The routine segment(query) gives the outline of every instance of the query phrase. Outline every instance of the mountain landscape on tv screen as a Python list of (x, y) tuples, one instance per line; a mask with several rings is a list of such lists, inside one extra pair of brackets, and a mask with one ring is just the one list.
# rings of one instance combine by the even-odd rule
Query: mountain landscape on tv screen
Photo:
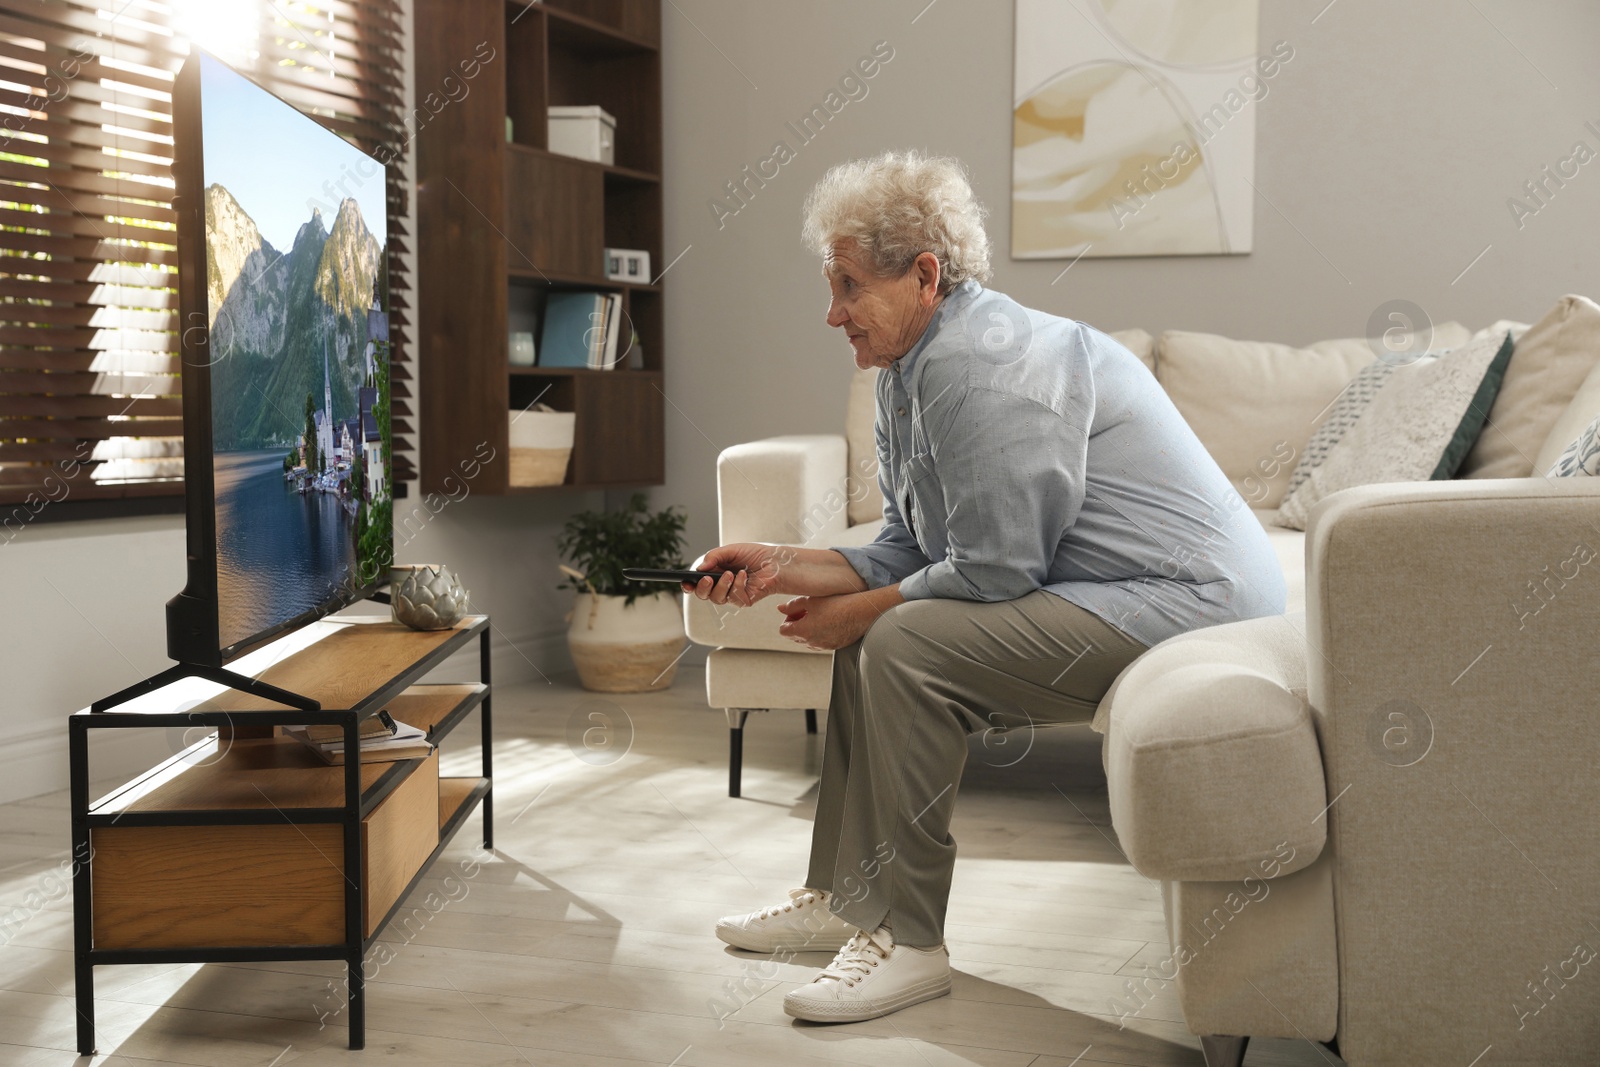
[(387, 307), (387, 293), (375, 290), (386, 278), (381, 244), (368, 228), (353, 197), (342, 200), (330, 227), (319, 208), (311, 208), (287, 252), (275, 248), (264, 239), (256, 223), (224, 185), (213, 183), (205, 191), (214, 449), (228, 451), (292, 447), (305, 426), (304, 399), (308, 394), (323, 399), (325, 359), (335, 411), (354, 412), (365, 374), (362, 355), (368, 340), (368, 309)]

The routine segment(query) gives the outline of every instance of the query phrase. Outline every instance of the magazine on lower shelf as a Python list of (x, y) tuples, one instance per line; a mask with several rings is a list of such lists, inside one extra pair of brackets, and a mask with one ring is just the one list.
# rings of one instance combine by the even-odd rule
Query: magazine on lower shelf
[[(384, 712), (363, 723), (359, 746), (359, 758), (362, 763), (389, 762), (428, 757), (434, 750), (426, 731), (394, 720)], [(290, 727), (286, 732), (297, 739), (326, 763), (332, 765), (343, 765), (345, 761), (345, 743), (341, 726), (332, 728), (339, 731), (336, 737), (328, 738), (328, 726)], [(366, 722), (380, 722), (380, 729), (370, 732)]]

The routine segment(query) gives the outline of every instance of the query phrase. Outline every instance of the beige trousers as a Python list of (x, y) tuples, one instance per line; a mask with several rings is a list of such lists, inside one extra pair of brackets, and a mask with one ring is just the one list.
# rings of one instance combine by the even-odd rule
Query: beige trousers
[(909, 601), (886, 612), (859, 642), (836, 652), (820, 787), (807, 886), (831, 892), (830, 908), (851, 925), (870, 931), (887, 921), (898, 943), (925, 948), (940, 945), (957, 847), (948, 830), (967, 753), (968, 733), (1090, 721), (1113, 679), (1147, 647), (1090, 612), (1042, 589), (1010, 602), (986, 603), (940, 599)]

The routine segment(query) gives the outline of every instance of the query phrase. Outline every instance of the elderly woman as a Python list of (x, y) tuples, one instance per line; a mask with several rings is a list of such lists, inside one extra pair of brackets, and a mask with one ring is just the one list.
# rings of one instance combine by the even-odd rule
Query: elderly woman
[(981, 285), (990, 272), (983, 214), (957, 161), (891, 153), (834, 167), (807, 198), (804, 229), (832, 293), (826, 322), (845, 332), (859, 368), (878, 367), (876, 433), (885, 522), (868, 547), (827, 550), (730, 543), (705, 554), (697, 566), (729, 572), (688, 588), (703, 599), (740, 605), (785, 593), (783, 635), (835, 655), (824, 758), (807, 882), (777, 906), (720, 921), (717, 936), (737, 948), (766, 952), (845, 945), (817, 978), (784, 998), (791, 1017), (826, 1022), (870, 1019), (949, 992), (951, 974), (942, 935), (956, 849), (948, 831), (971, 731), (1088, 721), (1117, 674), (1151, 645), (1187, 630), (1284, 611), (1286, 589), (1266, 535), (1146, 368), (1125, 348), (1088, 325), (1029, 309)]

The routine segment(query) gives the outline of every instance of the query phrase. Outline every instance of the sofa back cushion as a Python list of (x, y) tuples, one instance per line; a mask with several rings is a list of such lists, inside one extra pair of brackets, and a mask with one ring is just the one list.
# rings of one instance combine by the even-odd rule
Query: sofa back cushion
[(1462, 467), (1460, 478), (1521, 478), (1545, 473), (1534, 464), (1556, 424), (1600, 358), (1600, 306), (1583, 296), (1568, 295), (1520, 338), (1485, 428)]
[(1330, 449), (1323, 463), (1311, 470), (1305, 480), (1284, 500), (1277, 513), (1277, 524), (1294, 529), (1305, 529), (1313, 505), (1341, 489), (1373, 484), (1448, 479), (1456, 472), (1482, 428), (1512, 358), (1513, 344), (1508, 335), (1484, 337), (1440, 356), (1427, 355), (1413, 363), (1395, 367), (1343, 438)]
[(1557, 457), (1545, 473), (1550, 478), (1579, 476), (1600, 477), (1600, 416), (1598, 416)]
[[(1302, 348), (1276, 343), (1233, 340), (1219, 335), (1168, 330), (1160, 339), (1155, 358), (1157, 377), (1178, 409), (1235, 488), (1253, 509), (1272, 509), (1280, 505), (1288, 480), (1304, 447), (1351, 379), (1377, 355), (1366, 338), (1327, 340)], [(1446, 350), (1466, 343), (1472, 334), (1457, 322), (1434, 327), (1429, 347)]]
[(1565, 410), (1557, 419), (1535, 459), (1534, 475), (1547, 475), (1556, 461), (1596, 419), (1600, 419), (1600, 360), (1595, 366), (1575, 394)]
[(1156, 351), (1155, 338), (1146, 330), (1136, 328), (1109, 332), (1109, 336), (1128, 349), (1154, 374), (1156, 368)]
[(879, 370), (875, 368), (853, 373), (846, 412), (848, 520), (851, 526), (882, 518), (883, 506), (877, 480), (878, 470), (875, 441), (876, 387)]

